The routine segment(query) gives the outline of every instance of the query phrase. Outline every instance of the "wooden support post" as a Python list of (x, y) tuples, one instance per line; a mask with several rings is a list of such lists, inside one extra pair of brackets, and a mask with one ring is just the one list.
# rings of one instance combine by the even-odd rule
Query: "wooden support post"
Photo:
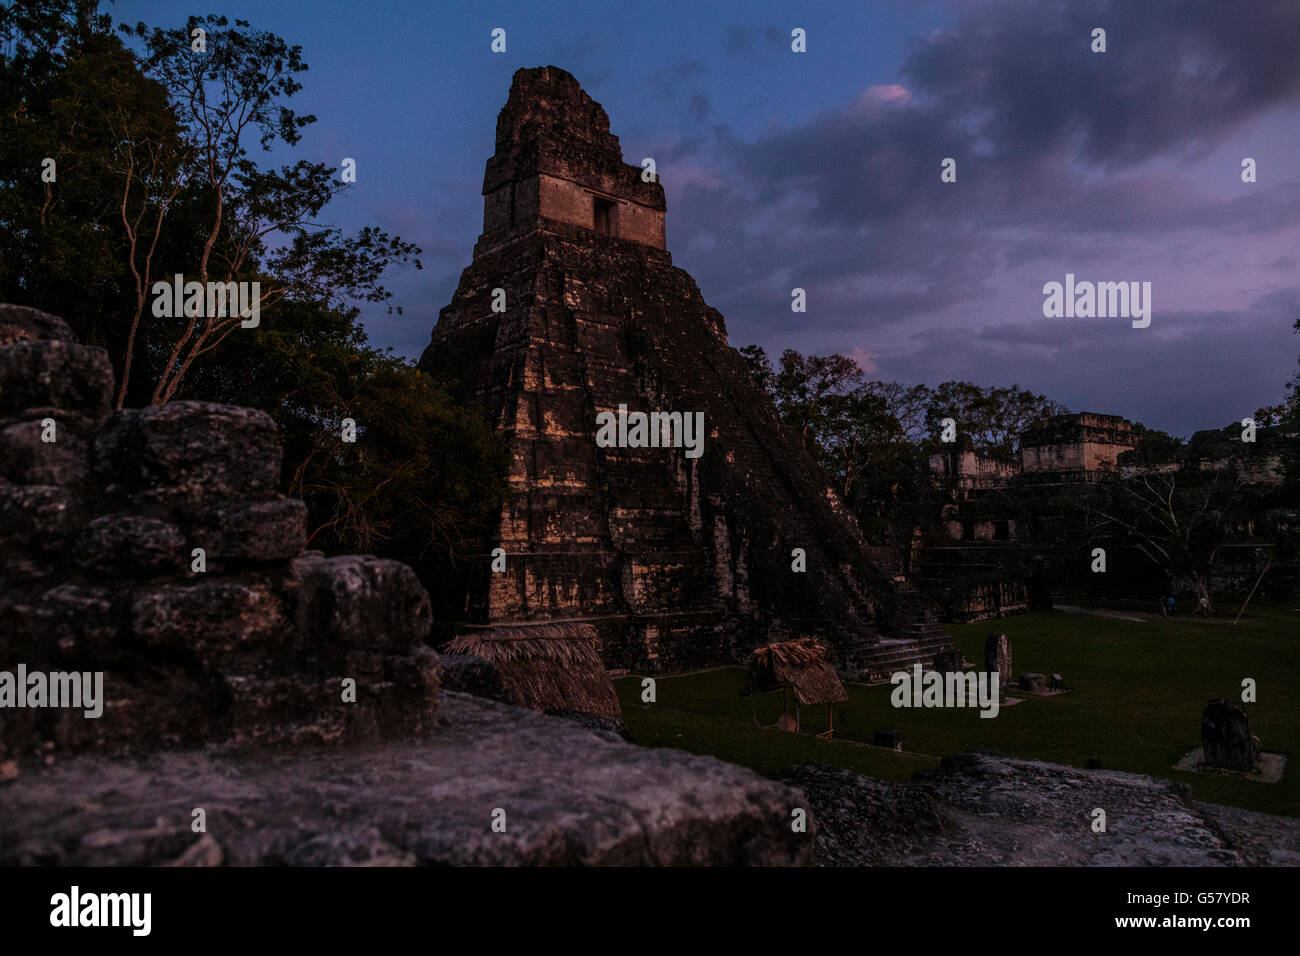
[(1264, 575), (1271, 565), (1272, 556), (1270, 557), (1251, 590), (1246, 600), (1242, 605), (1232, 625), (1235, 628), (1248, 603), (1251, 599)]

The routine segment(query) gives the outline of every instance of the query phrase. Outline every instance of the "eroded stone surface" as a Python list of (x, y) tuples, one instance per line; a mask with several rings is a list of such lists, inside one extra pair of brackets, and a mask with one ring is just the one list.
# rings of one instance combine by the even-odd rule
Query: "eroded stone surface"
[(187, 556), (185, 539), (178, 528), (168, 522), (131, 514), (114, 514), (97, 517), (83, 527), (76, 542), (74, 560), (87, 570), (115, 576), (175, 571), (181, 568)]
[(191, 583), (172, 583), (138, 588), (131, 594), (129, 623), (131, 635), (151, 648), (166, 649), (215, 669), (248, 672), (262, 662), (276, 659), (273, 645), (284, 645), (289, 619), (284, 601), (266, 586), (254, 580), (199, 579)]
[(267, 501), (229, 501), (206, 505), (191, 511), (187, 522), (191, 541), (196, 547), (203, 547), (208, 558), (257, 562), (277, 561), (293, 557), (302, 552), (306, 539), (307, 508), (300, 499), (278, 498)]
[(101, 348), (83, 346), (74, 342), (41, 339), (15, 342), (7, 347), (0, 347), (0, 415), (8, 415), (28, 409), (49, 407), (78, 409), (94, 416), (108, 411), (113, 384), (113, 374), (107, 351)]
[(431, 614), (428, 596), (412, 569), (397, 561), (370, 556), (352, 555), (327, 558), (316, 551), (296, 559), (291, 566), (306, 613), (303, 629), (324, 641), (351, 647), (403, 651), (424, 639), (429, 633)]
[[(372, 748), (158, 754), (138, 763), (83, 755), (0, 784), (0, 864), (149, 865), (174, 861), (187, 853), (215, 860), (217, 852), (191, 850), (200, 838), (189, 829), (194, 807), (206, 809), (208, 835), (227, 865), (388, 865), (780, 865), (812, 863), (815, 826), (798, 835), (790, 827), (791, 809), (804, 803), (797, 792), (742, 768), (676, 751), (641, 749), (560, 719), (462, 694), (445, 693), (441, 713), (446, 723), (427, 740)], [(496, 807), (506, 812), (506, 833), (493, 833), (490, 824)]]
[[(885, 783), (819, 764), (807, 764), (778, 773), (777, 778), (804, 791), (819, 823), (817, 862), (822, 865), (951, 866), (1024, 865), (1067, 866), (1211, 866), (1300, 864), (1300, 820), (1192, 802), (1185, 785), (1129, 773), (1082, 769), (990, 754), (965, 754), (945, 759), (938, 770), (921, 773), (906, 783)], [(1094, 808), (1106, 811), (1106, 833), (1092, 832)]]
[[(39, 409), (28, 412), (31, 417), (0, 428), (0, 477), (20, 485), (75, 485), (83, 479), (87, 470), (85, 441), (82, 436), (87, 427), (86, 416), (65, 414), (51, 410), (53, 414), (43, 415)], [(48, 433), (55, 440), (46, 442), (43, 437)]]
[(37, 582), (52, 575), (57, 568), (60, 554), (77, 530), (80, 510), (77, 496), (68, 488), (56, 485), (35, 485), (23, 486), (0, 483), (0, 582), (28, 583)]
[(272, 497), (278, 489), (282, 453), (273, 420), (264, 412), (253, 409), (205, 402), (177, 401), (165, 405), (128, 410), (113, 417), (95, 441), (95, 466), (109, 491), (143, 503), (202, 503), (225, 499), (264, 499)]
[(18, 342), (44, 340), (59, 340), (70, 341), (74, 340), (71, 330), (63, 319), (30, 307), (4, 303), (0, 303), (0, 349)]

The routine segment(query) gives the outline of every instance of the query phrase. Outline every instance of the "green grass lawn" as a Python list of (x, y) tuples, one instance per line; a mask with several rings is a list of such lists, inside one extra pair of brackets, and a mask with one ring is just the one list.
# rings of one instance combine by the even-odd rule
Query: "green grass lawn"
[[(1300, 615), (1288, 607), (1252, 608), (1235, 630), (1225, 622), (1208, 624), (1180, 618), (1133, 622), (1059, 612), (1044, 612), (975, 624), (946, 626), (969, 661), (981, 662), (985, 636), (999, 630), (1011, 637), (1015, 672), (1062, 673), (1071, 692), (1048, 698), (1030, 696), (991, 719), (980, 719), (978, 709), (895, 709), (890, 702), (891, 686), (848, 686), (850, 701), (836, 706), (836, 741), (827, 742), (812, 735), (825, 729), (826, 708), (804, 709), (802, 735), (753, 727), (750, 699), (738, 696), (745, 677), (742, 668), (728, 668), (657, 680), (657, 703), (642, 706), (639, 676), (616, 681), (626, 721), (636, 742), (711, 755), (767, 773), (807, 759), (840, 766), (880, 779), (905, 779), (918, 770), (936, 766), (939, 757), (977, 748), (1082, 767), (1093, 756), (1108, 770), (1125, 770), (1190, 783), (1194, 799), (1300, 817), (1300, 768), (1289, 762), (1283, 780), (1271, 785), (1241, 778), (1173, 771), (1173, 764), (1199, 743), (1200, 709), (1213, 696), (1240, 700), (1242, 678), (1251, 677), (1257, 682), (1257, 702), (1245, 705), (1265, 751), (1300, 756)], [(905, 753), (862, 746), (879, 727), (902, 731)], [(781, 710), (780, 693), (758, 698), (758, 717), (766, 725), (774, 724)], [(839, 710), (847, 712), (847, 722), (839, 724)]]

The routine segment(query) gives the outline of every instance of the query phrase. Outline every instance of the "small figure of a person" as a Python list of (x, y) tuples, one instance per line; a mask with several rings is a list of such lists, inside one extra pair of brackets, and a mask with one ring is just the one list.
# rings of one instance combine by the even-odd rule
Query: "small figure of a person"
[(1167, 598), (1162, 596), (1160, 600), (1160, 611), (1163, 617), (1167, 617), (1168, 613)]
[(1171, 595), (1165, 599), (1166, 615), (1169, 616), (1176, 616), (1176, 602), (1174, 597)]
[(1211, 608), (1209, 600), (1207, 596), (1203, 595), (1199, 599), (1196, 614), (1208, 618), (1211, 614)]

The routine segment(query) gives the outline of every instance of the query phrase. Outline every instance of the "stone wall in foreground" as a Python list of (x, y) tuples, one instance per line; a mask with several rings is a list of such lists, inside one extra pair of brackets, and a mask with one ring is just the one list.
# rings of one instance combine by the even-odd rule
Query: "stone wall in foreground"
[[(428, 733), (434, 727), (438, 678), (437, 654), (423, 645), (431, 623), (428, 597), (410, 569), (395, 561), (305, 551), (305, 504), (278, 494), (281, 454), (276, 427), (266, 413), (246, 408), (190, 401), (113, 413), (114, 375), (106, 351), (78, 344), (62, 320), (32, 309), (0, 304), (0, 759), (32, 760), (71, 750), (182, 747), (211, 742), (326, 743)], [(84, 708), (17, 706), (19, 667), (31, 674), (102, 674), (102, 716), (85, 717)], [(344, 702), (344, 678), (356, 681), (355, 702)]]
[[(794, 831), (792, 810), (808, 807), (804, 795), (744, 768), (675, 750), (633, 747), (611, 733), (467, 694), (443, 691), (439, 732), (417, 742), (391, 742), (379, 747), (262, 750), (237, 756), (199, 751), (159, 754), (147, 766), (86, 753), (0, 785), (0, 866), (284, 865), (590, 866), (811, 865), (817, 830), (811, 819), (806, 833)], [(206, 811), (206, 833), (191, 831), (192, 810), (201, 805)], [(503, 813), (504, 832), (491, 826), (497, 810)]]

